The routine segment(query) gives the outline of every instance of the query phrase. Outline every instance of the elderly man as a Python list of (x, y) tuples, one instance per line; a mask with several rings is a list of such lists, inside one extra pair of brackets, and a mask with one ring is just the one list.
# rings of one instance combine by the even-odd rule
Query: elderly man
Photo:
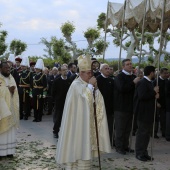
[(114, 80), (108, 76), (110, 76), (110, 69), (108, 64), (101, 64), (100, 70), (101, 74), (102, 75), (97, 76), (97, 81), (98, 87), (104, 99), (105, 106), (106, 108), (106, 112), (108, 123), (110, 139), (110, 140), (112, 144), (113, 130), (113, 115), (114, 111), (113, 107), (114, 103)]
[(14, 152), (15, 154), (16, 140), (16, 129), (19, 123), (19, 99), (17, 91), (17, 87), (14, 79), (12, 75), (10, 75), (10, 68), (7, 62), (2, 62), (0, 65), (0, 156), (4, 156), (13, 157)]
[(64, 105), (66, 97), (66, 95), (71, 83), (70, 79), (67, 78), (67, 73), (68, 71), (66, 67), (62, 66), (59, 68), (61, 75), (59, 78), (55, 79), (53, 85), (52, 84), (52, 89), (51, 93), (54, 101), (55, 101), (55, 110), (53, 119), (54, 123), (53, 131), (54, 135), (54, 137), (58, 138), (58, 133), (60, 128), (62, 116), (63, 114)]
[(78, 170), (87, 169), (89, 170), (91, 167), (91, 161), (93, 156), (97, 156), (97, 144), (95, 128), (94, 117), (94, 111), (93, 104), (94, 100), (93, 95), (93, 90), (95, 90), (96, 102), (96, 106), (98, 127), (100, 150), (100, 152), (110, 153), (111, 151), (107, 121), (105, 109), (104, 102), (103, 98), (100, 92), (97, 88), (96, 78), (92, 77), (91, 66), (91, 61), (89, 56), (80, 56), (78, 59), (79, 74), (79, 78), (73, 81), (71, 85), (67, 94), (65, 103), (59, 136), (59, 139), (57, 144), (57, 148), (56, 159), (57, 163), (65, 165), (66, 170), (74, 169)]

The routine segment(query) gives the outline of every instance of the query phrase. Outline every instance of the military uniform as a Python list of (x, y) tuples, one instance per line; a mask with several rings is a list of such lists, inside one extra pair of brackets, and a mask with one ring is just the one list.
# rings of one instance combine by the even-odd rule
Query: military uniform
[(18, 81), (18, 74), (17, 70), (13, 67), (11, 67), (10, 72), (11, 74), (14, 78), (17, 85), (17, 87), (19, 82)]
[(33, 88), (32, 92), (33, 100), (34, 114), (34, 118), (36, 118), (32, 121), (36, 122), (40, 122), (42, 120), (43, 108), (44, 98), (46, 97), (47, 93), (47, 79), (45, 75), (41, 72), (37, 73), (33, 76)]
[(17, 73), (18, 71), (18, 75), (21, 71), (22, 72), (21, 66), (17, 67), (16, 68)]
[(23, 70), (25, 71), (21, 71), (18, 75), (19, 79), (18, 92), (19, 92), (20, 106), (20, 119), (24, 118), (23, 117), (23, 110), (25, 110), (25, 114), (24, 119), (27, 120), (30, 113), (30, 97), (29, 95), (31, 90), (32, 92), (32, 79), (33, 77), (31, 72), (27, 70)]

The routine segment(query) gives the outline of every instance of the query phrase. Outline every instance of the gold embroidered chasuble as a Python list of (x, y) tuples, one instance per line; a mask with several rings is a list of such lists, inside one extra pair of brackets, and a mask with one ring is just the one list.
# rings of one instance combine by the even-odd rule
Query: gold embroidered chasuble
[[(78, 79), (74, 80), (68, 91), (65, 103), (62, 120), (59, 135), (59, 139), (57, 144), (56, 159), (57, 163), (61, 164), (71, 162), (75, 162), (78, 160), (90, 160), (98, 155), (97, 152), (97, 144), (95, 127), (93, 102), (94, 100), (93, 96), (93, 92), (89, 89), (88, 84), (79, 77)], [(108, 128), (107, 120), (104, 102), (103, 98), (99, 90), (95, 90), (96, 102), (97, 120), (98, 124), (99, 136), (100, 152), (109, 153), (111, 152), (110, 142)]]
[[(1, 82), (0, 89), (0, 134), (1, 134), (9, 130), (12, 126), (18, 127), (19, 123), (19, 99), (17, 89), (17, 87), (14, 79), (11, 74), (9, 77), (4, 77), (1, 73), (0, 75), (0, 84)], [(15, 90), (13, 96), (10, 92), (8, 88), (8, 87), (12, 87), (10, 86), (15, 86)]]

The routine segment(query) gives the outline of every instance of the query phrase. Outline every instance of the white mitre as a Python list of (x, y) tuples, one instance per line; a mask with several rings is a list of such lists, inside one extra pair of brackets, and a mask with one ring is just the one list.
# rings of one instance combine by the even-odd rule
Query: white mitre
[(89, 55), (82, 55), (78, 57), (78, 63), (79, 71), (86, 71), (91, 70), (91, 63), (92, 63)]

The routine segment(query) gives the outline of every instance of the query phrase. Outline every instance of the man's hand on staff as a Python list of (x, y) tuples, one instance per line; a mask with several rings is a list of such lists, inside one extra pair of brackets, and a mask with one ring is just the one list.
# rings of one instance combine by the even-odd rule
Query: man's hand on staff
[(158, 93), (159, 93), (159, 86), (155, 86), (154, 89), (155, 92)]
[(159, 97), (159, 86), (156, 86), (155, 85), (154, 90), (156, 93), (155, 98), (158, 99)]
[(97, 81), (95, 77), (94, 76), (90, 78), (89, 83), (90, 84), (94, 85), (93, 86), (94, 88), (97, 83)]
[(140, 77), (136, 77), (133, 81), (136, 85), (140, 80), (141, 78)]

